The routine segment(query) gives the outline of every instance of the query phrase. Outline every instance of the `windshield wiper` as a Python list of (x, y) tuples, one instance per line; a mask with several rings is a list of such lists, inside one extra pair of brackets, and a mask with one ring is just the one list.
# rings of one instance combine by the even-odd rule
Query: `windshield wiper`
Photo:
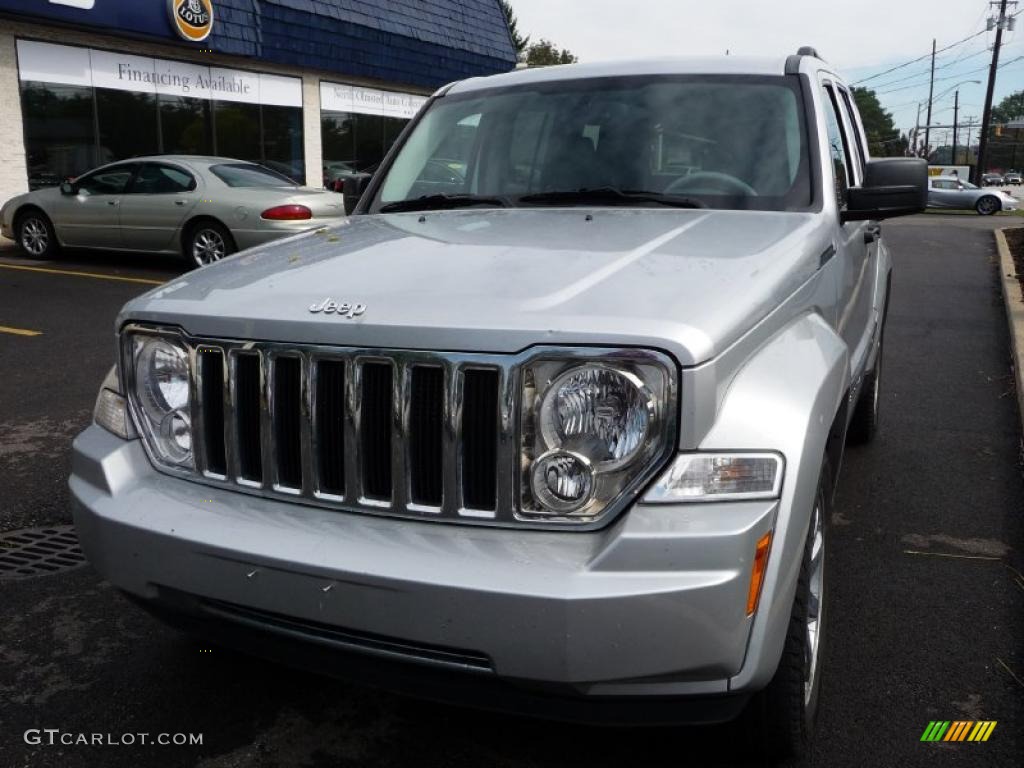
[(623, 190), (613, 187), (588, 188), (572, 191), (559, 191), (531, 194), (520, 197), (516, 202), (535, 205), (548, 203), (561, 204), (591, 204), (628, 205), (640, 203), (650, 203), (681, 208), (707, 208), (706, 204), (699, 200), (691, 197), (647, 191)]
[(393, 202), (382, 205), (379, 209), (380, 213), (394, 212), (449, 209), (478, 206), (485, 206), (507, 207), (507, 201), (497, 197), (489, 197), (466, 194), (433, 194), (412, 199)]

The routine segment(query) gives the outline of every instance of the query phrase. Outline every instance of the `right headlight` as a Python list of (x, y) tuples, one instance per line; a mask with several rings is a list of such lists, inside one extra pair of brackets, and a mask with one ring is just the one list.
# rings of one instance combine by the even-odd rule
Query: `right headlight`
[(175, 336), (168, 334), (133, 333), (128, 337), (126, 347), (126, 363), (129, 368), (129, 395), (137, 420), (155, 460), (167, 467), (191, 470), (194, 466), (192, 441), (190, 367), (188, 350)]
[(659, 354), (643, 352), (610, 353), (593, 359), (539, 359), (529, 362), (524, 370), (522, 399), (523, 407), (520, 500), (519, 518), (528, 520), (587, 523), (596, 520), (645, 481), (673, 448), (675, 404), (675, 370), (668, 360)]

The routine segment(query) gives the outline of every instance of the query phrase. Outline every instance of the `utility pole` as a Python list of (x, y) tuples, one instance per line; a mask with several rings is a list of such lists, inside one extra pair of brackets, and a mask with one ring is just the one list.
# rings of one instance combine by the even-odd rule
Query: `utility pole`
[(934, 80), (936, 49), (936, 40), (933, 38), (933, 46), (931, 58), (931, 72), (929, 89), (928, 106), (926, 120), (925, 135), (924, 156), (927, 161), (930, 153), (930, 128), (932, 121), (932, 115)]
[(954, 114), (953, 123), (952, 156), (952, 165), (957, 165), (958, 116), (959, 102), (959, 92), (958, 88), (955, 92)]
[(986, 159), (991, 118), (992, 104), (1002, 41), (1003, 28), (1012, 27), (1013, 19), (1008, 19), (1006, 13), (1008, 0), (999, 0), (999, 14), (996, 20), (989, 19), (990, 27), (995, 25), (996, 33), (984, 107), (979, 142), (978, 160), (974, 182), (980, 186), (981, 177), (986, 171)]

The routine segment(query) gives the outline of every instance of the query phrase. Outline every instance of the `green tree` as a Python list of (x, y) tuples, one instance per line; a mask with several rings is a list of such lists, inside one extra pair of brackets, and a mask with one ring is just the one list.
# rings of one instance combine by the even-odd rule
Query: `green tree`
[(1024, 118), (1024, 90), (1009, 95), (1002, 99), (1000, 103), (992, 109), (992, 123), (1006, 123), (1016, 119)]
[(534, 67), (576, 63), (579, 59), (567, 49), (559, 49), (554, 43), (543, 38), (538, 42), (530, 45), (527, 51), (527, 62), (529, 66)]
[(521, 56), (527, 49), (531, 39), (528, 35), (524, 37), (518, 30), (518, 20), (511, 3), (507, 0), (501, 0), (502, 7), (505, 14), (510, 35), (517, 54)]
[(870, 89), (854, 87), (852, 92), (863, 123), (870, 154), (875, 157), (900, 156), (905, 155), (908, 145), (907, 138), (901, 134), (894, 124), (892, 114), (883, 109), (874, 91)]

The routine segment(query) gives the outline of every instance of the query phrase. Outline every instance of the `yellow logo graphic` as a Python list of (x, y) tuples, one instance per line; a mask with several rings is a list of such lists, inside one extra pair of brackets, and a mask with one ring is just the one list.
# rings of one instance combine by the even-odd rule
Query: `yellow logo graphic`
[(959, 742), (968, 741), (975, 742), (988, 741), (998, 721), (930, 721), (920, 739), (923, 742)]
[(193, 42), (199, 42), (205, 40), (211, 33), (214, 20), (214, 14), (212, 0), (168, 0), (168, 5), (171, 22), (177, 32), (183, 39)]

